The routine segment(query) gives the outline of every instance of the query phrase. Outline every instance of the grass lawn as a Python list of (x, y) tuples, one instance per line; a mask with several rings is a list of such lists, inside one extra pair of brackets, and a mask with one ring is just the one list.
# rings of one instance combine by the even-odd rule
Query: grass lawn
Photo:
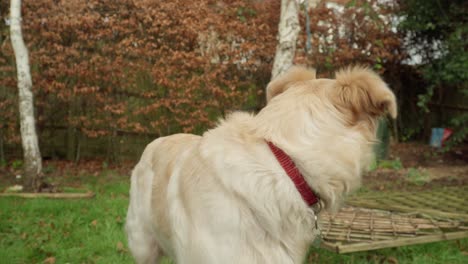
[[(96, 197), (92, 199), (72, 200), (34, 199), (12, 198), (0, 198), (0, 263), (12, 264), (19, 263), (101, 263), (109, 264), (122, 263), (134, 263), (127, 249), (125, 235), (123, 229), (128, 200), (129, 181), (127, 176), (120, 176), (108, 171), (96, 176), (80, 176), (79, 181), (83, 186), (96, 192)], [(312, 248), (306, 263), (457, 263), (468, 263), (468, 238), (463, 240), (442, 242), (366, 252), (339, 255), (323, 250)]]

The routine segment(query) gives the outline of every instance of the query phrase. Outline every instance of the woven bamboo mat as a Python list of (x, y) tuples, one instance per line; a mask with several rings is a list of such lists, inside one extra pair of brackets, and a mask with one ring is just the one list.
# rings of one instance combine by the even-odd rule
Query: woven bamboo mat
[(360, 196), (349, 199), (348, 204), (356, 207), (346, 206), (334, 216), (322, 212), (319, 221), (322, 232), (322, 247), (340, 253), (344, 253), (425, 243), (468, 237), (468, 186), (440, 189), (416, 192), (383, 193), (375, 195)]
[(349, 199), (348, 204), (353, 206), (392, 211), (412, 213), (418, 213), (428, 215), (432, 217), (456, 219), (468, 221), (468, 186), (461, 186), (414, 192), (397, 192), (387, 193), (383, 192), (379, 194), (359, 196)]
[(346, 207), (333, 217), (326, 213), (322, 213), (319, 220), (322, 233), (322, 240), (321, 247), (340, 253), (372, 250), (376, 249), (424, 243), (468, 237), (468, 223), (456, 220), (438, 220), (417, 214), (408, 214), (369, 209), (350, 207)]

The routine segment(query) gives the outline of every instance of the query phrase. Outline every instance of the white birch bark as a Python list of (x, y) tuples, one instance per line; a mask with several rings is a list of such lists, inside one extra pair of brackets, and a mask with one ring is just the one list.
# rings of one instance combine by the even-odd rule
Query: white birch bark
[(283, 73), (292, 66), (295, 54), (296, 48), (296, 44), (300, 28), (298, 16), (299, 6), (297, 0), (281, 0), (281, 11), (280, 20), (278, 28), (278, 42), (273, 66), (271, 79), (273, 79), (277, 76)]
[(39, 187), (42, 168), (41, 154), (40, 153), (35, 125), (32, 86), (30, 71), (28, 51), (23, 39), (21, 27), (21, 0), (11, 0), (10, 5), (10, 37), (16, 60), (19, 97), (20, 127), (23, 151), (24, 165), (23, 186), (25, 191), (37, 191)]

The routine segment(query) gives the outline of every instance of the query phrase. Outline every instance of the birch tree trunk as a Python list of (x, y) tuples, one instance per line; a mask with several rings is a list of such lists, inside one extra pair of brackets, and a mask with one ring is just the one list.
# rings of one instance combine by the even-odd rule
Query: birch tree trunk
[(297, 0), (281, 0), (281, 12), (279, 25), (278, 30), (278, 41), (272, 72), (271, 78), (273, 79), (284, 72), (292, 66), (295, 54), (296, 48), (296, 44), (300, 28), (298, 16), (299, 6)]
[(28, 52), (23, 39), (21, 28), (21, 0), (11, 0), (10, 5), (10, 36), (16, 60), (19, 97), (20, 126), (23, 152), (24, 164), (23, 185), (24, 191), (38, 191), (41, 183), (42, 163), (38, 142), (35, 126), (34, 110), (33, 103), (32, 82), (30, 72), (29, 59)]

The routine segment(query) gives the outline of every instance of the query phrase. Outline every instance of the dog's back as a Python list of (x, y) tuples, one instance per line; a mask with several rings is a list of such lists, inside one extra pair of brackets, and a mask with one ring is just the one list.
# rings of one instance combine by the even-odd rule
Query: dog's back
[[(147, 146), (144, 151), (140, 160), (133, 170), (131, 180), (130, 199), (130, 203), (127, 216), (126, 227), (129, 243), (130, 250), (135, 257), (138, 263), (156, 263), (156, 259), (160, 256), (164, 254), (163, 251), (170, 251), (171, 237), (169, 217), (168, 213), (167, 194), (170, 178), (176, 168), (178, 160), (173, 158), (183, 156), (182, 153), (189, 150), (193, 145), (197, 144), (201, 137), (188, 134), (177, 134), (170, 136), (156, 139)], [(157, 226), (157, 230), (154, 230), (154, 226)], [(170, 254), (173, 252), (166, 252)]]

